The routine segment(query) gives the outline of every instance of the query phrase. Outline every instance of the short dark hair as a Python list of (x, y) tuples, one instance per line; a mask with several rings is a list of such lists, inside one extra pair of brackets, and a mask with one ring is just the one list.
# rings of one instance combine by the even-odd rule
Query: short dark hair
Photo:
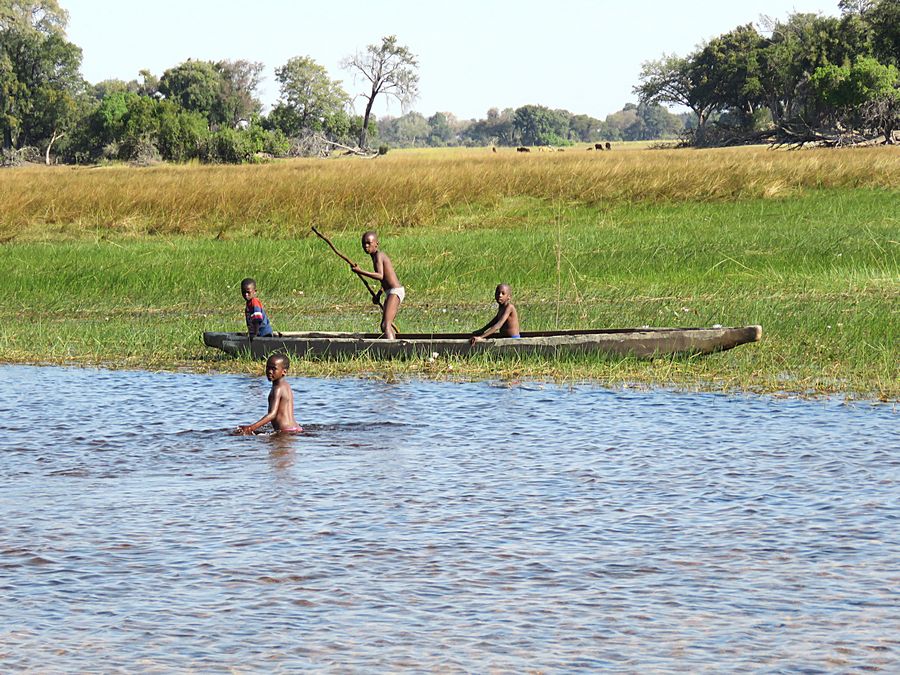
[(370, 230), (363, 233), (362, 238), (364, 240), (370, 236), (376, 239), (377, 239), (377, 233), (374, 231)]
[(251, 285), (255, 287), (256, 287), (256, 283), (255, 279), (249, 277), (244, 279), (241, 282), (241, 287), (242, 289), (246, 287)]
[(285, 369), (290, 369), (290, 360), (287, 354), (281, 353), (276, 353), (271, 355), (270, 355), (269, 359), (275, 363), (282, 363)]

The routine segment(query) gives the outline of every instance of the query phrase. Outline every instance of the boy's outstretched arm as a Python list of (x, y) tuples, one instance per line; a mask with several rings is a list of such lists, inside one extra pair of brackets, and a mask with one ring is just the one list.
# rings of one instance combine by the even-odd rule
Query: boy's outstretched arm
[(278, 409), (282, 396), (280, 390), (276, 390), (270, 402), (269, 409), (266, 415), (256, 422), (249, 425), (242, 425), (238, 426), (238, 430), (241, 434), (248, 435), (252, 434), (260, 428), (271, 422), (276, 418)]
[(498, 331), (505, 323), (508, 319), (512, 311), (512, 306), (507, 306), (502, 313), (497, 316), (493, 321), (488, 323), (485, 327), (473, 333), (469, 343), (473, 344), (476, 342), (482, 341), (488, 336)]

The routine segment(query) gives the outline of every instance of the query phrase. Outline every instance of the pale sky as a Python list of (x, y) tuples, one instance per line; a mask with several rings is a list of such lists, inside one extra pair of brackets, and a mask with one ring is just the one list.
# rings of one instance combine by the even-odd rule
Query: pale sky
[[(264, 79), (258, 94), (268, 109), (279, 97), (273, 70), (295, 56), (309, 56), (329, 70), (332, 79), (340, 79), (351, 97), (365, 88), (339, 67), (343, 58), (392, 33), (419, 58), (420, 96), (412, 108), (427, 116), (437, 111), (454, 113), (460, 119), (483, 118), (490, 107), (513, 108), (532, 103), (602, 118), (636, 99), (632, 92), (643, 61), (659, 58), (664, 53), (687, 54), (699, 44), (744, 23), (757, 22), (762, 14), (783, 19), (794, 11), (838, 15), (837, 0), (550, 0), (463, 0), (435, 3), (419, 0), (295, 0), (59, 0), (70, 15), (68, 38), (83, 50), (82, 75), (93, 84), (108, 78), (135, 79), (143, 67), (157, 75), (189, 58), (205, 60), (243, 59), (265, 63)], [(375, 106), (377, 115), (401, 115), (397, 102)], [(363, 102), (358, 98), (355, 109), (361, 113)]]

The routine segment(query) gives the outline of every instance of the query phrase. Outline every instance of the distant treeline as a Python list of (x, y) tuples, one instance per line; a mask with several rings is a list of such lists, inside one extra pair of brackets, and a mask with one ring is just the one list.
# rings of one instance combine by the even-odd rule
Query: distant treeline
[(471, 146), (566, 145), (577, 142), (646, 140), (676, 138), (684, 131), (686, 123), (690, 123), (690, 114), (675, 115), (659, 104), (630, 104), (625, 105), (623, 109), (600, 120), (584, 114), (574, 114), (566, 110), (554, 110), (538, 105), (527, 105), (514, 109), (489, 109), (485, 119), (459, 120), (450, 112), (439, 112), (427, 118), (418, 112), (411, 112), (399, 117), (385, 117), (377, 121), (379, 138), (384, 142), (396, 147), (451, 146), (467, 145)]
[[(889, 143), (900, 124), (900, 0), (841, 0), (841, 18), (793, 13), (786, 22), (770, 21), (765, 34), (748, 24), (718, 37), (687, 57), (668, 56), (645, 64), (636, 91), (640, 101), (602, 119), (538, 105), (488, 111), (484, 119), (461, 121), (447, 111), (426, 117), (416, 112), (377, 121), (371, 113), (376, 97), (393, 97), (408, 105), (418, 94), (417, 58), (392, 35), (346, 58), (341, 65), (366, 85), (355, 97), (365, 101), (364, 115), (354, 114), (349, 93), (309, 56), (297, 56), (275, 70), (280, 96), (273, 109), (264, 115), (257, 91), (264, 64), (243, 60), (213, 62), (188, 59), (157, 76), (144, 69), (134, 81), (106, 80), (92, 85), (80, 75), (82, 50), (66, 39), (67, 14), (55, 0), (0, 0), (0, 165), (29, 161), (92, 163), (104, 160), (242, 162), (265, 156), (326, 154), (337, 148), (366, 153), (371, 145), (384, 152), (388, 147), (468, 145), (564, 145), (572, 143), (684, 137), (699, 145), (768, 140), (844, 142), (868, 139), (879, 134)], [(674, 115), (663, 106), (675, 104), (693, 112)]]
[(67, 14), (55, 0), (0, 0), (0, 130), (2, 134), (2, 164), (32, 161), (83, 163), (117, 160), (148, 163), (160, 159), (169, 161), (242, 162), (265, 156), (325, 154), (337, 147), (355, 148), (468, 145), (564, 145), (579, 141), (589, 142), (671, 138), (683, 131), (686, 115), (674, 115), (658, 104), (630, 104), (603, 120), (537, 105), (526, 105), (516, 109), (490, 109), (484, 119), (460, 121), (450, 112), (439, 112), (427, 118), (416, 112), (377, 121), (370, 111), (376, 95), (390, 95), (408, 104), (417, 94), (418, 75), (416, 58), (392, 36), (347, 58), (342, 65), (368, 85), (376, 72), (392, 72), (394, 80), (373, 82), (370, 90), (356, 94), (366, 102), (365, 115), (354, 114), (349, 93), (309, 56), (294, 57), (275, 70), (281, 94), (274, 108), (265, 115), (257, 91), (264, 64), (244, 60), (218, 61), (187, 60), (158, 75), (144, 69), (131, 81), (113, 79), (91, 84), (80, 75), (82, 50), (66, 39)]
[(833, 146), (876, 140), (892, 143), (900, 120), (900, 0), (840, 0), (841, 17), (794, 13), (784, 21), (763, 18), (760, 29), (749, 23), (717, 37), (685, 57), (673, 55), (644, 63), (636, 93), (643, 104), (673, 104), (689, 108), (693, 114), (690, 140), (697, 145), (715, 145), (767, 141), (786, 144), (820, 143)]

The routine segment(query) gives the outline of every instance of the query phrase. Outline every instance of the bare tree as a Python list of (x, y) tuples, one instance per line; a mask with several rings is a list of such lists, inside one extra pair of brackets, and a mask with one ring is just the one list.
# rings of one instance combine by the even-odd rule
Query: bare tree
[(397, 99), (405, 110), (418, 94), (418, 62), (416, 56), (405, 46), (398, 44), (396, 36), (383, 37), (380, 45), (368, 45), (366, 49), (346, 58), (341, 64), (343, 68), (354, 71), (354, 80), (362, 75), (371, 85), (368, 93), (359, 94), (367, 100), (359, 140), (359, 147), (364, 149), (367, 142), (366, 138), (371, 111), (377, 96), (381, 94)]

